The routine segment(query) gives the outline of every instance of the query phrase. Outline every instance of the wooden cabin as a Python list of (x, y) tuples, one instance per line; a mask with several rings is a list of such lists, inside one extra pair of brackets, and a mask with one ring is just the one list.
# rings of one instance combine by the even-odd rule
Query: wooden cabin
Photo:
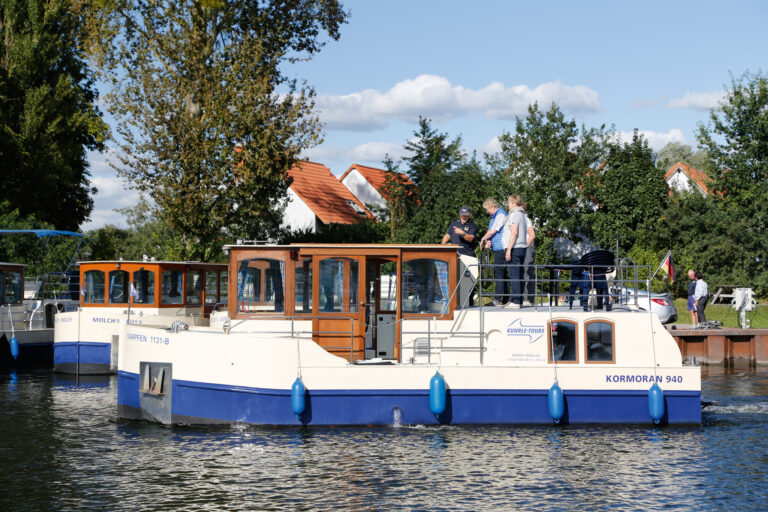
[(328, 351), (352, 361), (377, 358), (400, 360), (400, 320), (407, 318), (431, 317), (450, 318), (457, 306), (458, 299), (453, 292), (456, 288), (458, 268), (456, 246), (442, 245), (354, 245), (294, 244), (283, 246), (228, 246), (224, 249), (230, 251), (229, 287), (237, 292), (229, 295), (229, 316), (232, 321), (248, 319), (279, 319), (312, 320), (313, 339)]
[(206, 318), (216, 305), (227, 303), (228, 280), (226, 264), (190, 262), (142, 261), (91, 261), (80, 263), (80, 275), (81, 291), (80, 304), (84, 307), (118, 307), (147, 308), (200, 308)]

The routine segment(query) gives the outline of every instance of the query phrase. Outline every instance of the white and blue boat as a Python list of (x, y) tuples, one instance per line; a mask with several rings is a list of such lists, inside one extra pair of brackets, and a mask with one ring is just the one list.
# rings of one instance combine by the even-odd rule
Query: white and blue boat
[[(182, 320), (185, 325), (208, 326), (211, 312), (227, 303), (227, 264), (187, 261), (158, 261), (148, 258), (141, 261), (86, 261), (79, 264), (80, 277), (79, 306), (75, 311), (58, 314), (55, 318), (55, 334), (53, 346), (53, 366), (56, 373), (87, 375), (104, 375), (116, 373), (120, 327), (127, 323), (167, 327)], [(226, 317), (225, 311), (216, 321), (223, 322)]]
[(54, 230), (29, 230), (0, 230), (0, 235), (35, 235), (42, 241), (43, 247), (42, 273), (31, 279), (24, 274), (28, 266), (18, 263), (0, 262), (0, 366), (8, 367), (23, 366), (36, 366), (50, 368), (53, 358), (53, 345), (55, 316), (60, 313), (75, 310), (78, 304), (77, 289), (77, 277), (71, 269), (73, 265), (72, 259), (63, 272), (48, 272), (45, 268), (47, 249), (50, 238), (60, 236), (78, 238), (82, 241), (82, 235), (74, 232)]
[(132, 324), (121, 324), (118, 365), (118, 410), (121, 417), (175, 424), (238, 423), (265, 425), (522, 424), (699, 424), (701, 420), (701, 383), (699, 367), (684, 365), (677, 344), (653, 313), (625, 304), (598, 310), (590, 301), (575, 309), (557, 300), (562, 284), (544, 276), (550, 269), (542, 267), (539, 288), (551, 288), (550, 294), (539, 293), (534, 306), (517, 309), (498, 307), (464, 307), (469, 298), (457, 296), (459, 281), (470, 276), (461, 270), (454, 245), (327, 245), (305, 244), (282, 246), (235, 245), (224, 248), (230, 254), (228, 311), (224, 322), (208, 327), (189, 325), (169, 329)]

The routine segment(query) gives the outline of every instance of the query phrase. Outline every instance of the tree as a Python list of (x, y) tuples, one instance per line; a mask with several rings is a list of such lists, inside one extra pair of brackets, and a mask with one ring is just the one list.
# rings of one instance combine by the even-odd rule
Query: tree
[(537, 104), (530, 105), (526, 118), (516, 117), (515, 132), (504, 132), (499, 138), (502, 150), (499, 154), (487, 157), (488, 164), (492, 170), (494, 195), (503, 200), (512, 193), (518, 193), (528, 205), (528, 213), (537, 230), (536, 250), (539, 254), (547, 252), (554, 238), (563, 238), (578, 241), (590, 232), (583, 216), (589, 211), (589, 197), (585, 196), (583, 189), (584, 182), (590, 170), (595, 168), (605, 159), (605, 142), (607, 135), (603, 127), (596, 129), (578, 128), (574, 120), (567, 120), (555, 103), (544, 113)]
[(166, 223), (182, 236), (184, 257), (199, 257), (207, 250), (220, 248), (222, 237), (258, 239), (273, 235), (280, 221), (289, 182), (285, 174), (302, 150), (319, 142), (319, 122), (313, 111), (313, 88), (286, 77), (280, 65), (310, 58), (324, 46), (321, 31), (336, 40), (347, 15), (337, 0), (291, 0), (282, 2), (257, 0), (185, 0), (171, 2), (128, 0), (123, 2), (80, 0), (85, 11), (91, 52), (112, 89), (108, 97), (111, 112), (117, 120), (120, 152), (119, 173), (140, 190), (148, 192)]
[[(768, 282), (768, 267), (765, 262), (768, 251), (768, 239), (765, 235), (768, 224), (768, 113), (768, 76), (760, 72), (752, 74), (748, 72), (738, 78), (732, 77), (731, 86), (719, 107), (710, 112), (709, 123), (700, 125), (697, 137), (699, 143), (710, 155), (716, 170), (709, 175), (714, 179), (712, 186), (714, 208), (721, 214), (721, 221), (727, 224), (733, 238), (714, 240), (710, 234), (707, 239), (728, 244), (727, 253), (739, 253), (738, 263), (747, 279)], [(725, 257), (717, 263), (730, 267), (737, 263), (733, 258)]]
[(700, 149), (694, 152), (690, 145), (678, 142), (669, 142), (658, 153), (658, 166), (665, 172), (673, 165), (678, 162), (682, 162), (695, 168), (704, 171), (708, 171), (713, 170), (709, 156), (706, 150)]
[(396, 233), (394, 241), (410, 243), (436, 243), (440, 241), (451, 221), (457, 218), (459, 208), (463, 205), (470, 205), (476, 213), (481, 211), (480, 205), (485, 194), (484, 172), (480, 164), (474, 156), (468, 157), (462, 148), (461, 136), (450, 140), (448, 134), (439, 132), (431, 126), (431, 120), (420, 117), (418, 127), (414, 132), (414, 138), (403, 146), (411, 154), (403, 158), (407, 174), (416, 186), (412, 193), (405, 194), (404, 198), (410, 203), (404, 208), (408, 216)]
[(397, 238), (397, 233), (401, 231), (409, 218), (413, 216), (413, 211), (419, 204), (414, 200), (418, 195), (418, 189), (399, 169), (399, 165), (387, 154), (384, 161), (386, 172), (386, 177), (382, 192), (385, 198), (386, 204), (383, 217), (389, 223), (389, 240), (394, 242)]
[(635, 129), (631, 142), (623, 143), (617, 139), (607, 143), (608, 153), (604, 162), (590, 173), (584, 181), (584, 190), (592, 200), (595, 209), (584, 214), (584, 220), (589, 229), (592, 240), (602, 247), (613, 248), (617, 236), (621, 253), (626, 253), (640, 240), (649, 239), (643, 235), (648, 231), (657, 231), (659, 222), (666, 208), (669, 188), (665, 180), (663, 171), (657, 167), (654, 155), (646, 140)]
[(68, 0), (0, 0), (0, 93), (0, 164), (3, 178), (0, 182), (0, 200), (6, 200), (24, 216), (34, 215), (37, 220), (49, 223), (61, 229), (74, 230), (88, 218), (93, 208), (92, 194), (96, 192), (89, 182), (90, 175), (86, 154), (87, 150), (102, 150), (109, 131), (96, 105), (97, 95), (92, 74), (84, 61), (77, 34), (78, 21)]

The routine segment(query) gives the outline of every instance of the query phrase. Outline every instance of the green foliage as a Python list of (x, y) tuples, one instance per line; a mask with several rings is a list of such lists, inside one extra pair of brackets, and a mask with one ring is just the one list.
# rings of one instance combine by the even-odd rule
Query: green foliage
[[(159, 216), (157, 211), (143, 195), (135, 206), (116, 210), (124, 215), (129, 228), (125, 229), (109, 225), (87, 233), (85, 246), (82, 251), (83, 259), (104, 260), (115, 260), (121, 258), (127, 260), (141, 260), (145, 255), (159, 260), (174, 261), (185, 260), (184, 254), (185, 250), (184, 243), (180, 234), (171, 230)], [(196, 253), (201, 255), (200, 260), (207, 262), (221, 262), (227, 260), (220, 248), (230, 240), (221, 239), (218, 244), (196, 249)]]
[(513, 193), (519, 194), (527, 205), (527, 211), (537, 231), (537, 256), (542, 255), (549, 259), (551, 253), (542, 251), (542, 246), (549, 246), (555, 238), (562, 237), (576, 241), (589, 232), (585, 217), (589, 210), (589, 198), (584, 196), (583, 187), (590, 169), (596, 167), (605, 157), (605, 142), (607, 135), (603, 127), (595, 129), (578, 128), (574, 120), (567, 120), (555, 103), (546, 112), (539, 109), (538, 103), (530, 106), (526, 118), (517, 118), (514, 133), (504, 133), (499, 137), (501, 153), (487, 158), (492, 177), (491, 184), (492, 196), (503, 199)]
[(309, 229), (297, 231), (284, 231), (279, 238), (279, 244), (301, 243), (384, 243), (387, 239), (388, 227), (386, 223), (376, 221), (372, 219), (366, 219), (354, 224), (332, 224), (325, 226), (322, 231), (314, 233)]
[(469, 205), (473, 212), (473, 221), (482, 224), (481, 205), (486, 193), (485, 175), (480, 163), (474, 155), (469, 156), (463, 151), (460, 136), (450, 141), (448, 135), (433, 128), (429, 119), (420, 118), (418, 127), (412, 140), (406, 143), (404, 147), (410, 154), (402, 159), (407, 174), (416, 186), (416, 189), (407, 189), (402, 198), (409, 204), (404, 208), (405, 218), (395, 231), (392, 241), (406, 243), (439, 243), (451, 222), (457, 218), (459, 208), (463, 205)]
[(262, 239), (273, 233), (281, 220), (288, 184), (285, 174), (301, 151), (319, 142), (319, 123), (312, 110), (314, 89), (284, 76), (280, 64), (313, 56), (324, 44), (321, 31), (336, 40), (346, 15), (337, 0), (294, 0), (286, 2), (250, 0), (183, 0), (179, 2), (81, 0), (91, 54), (113, 88), (108, 97), (111, 113), (117, 118), (121, 165), (118, 172), (141, 190), (148, 192), (159, 209), (159, 215), (171, 230), (181, 234), (183, 258), (201, 258), (219, 251), (222, 238)]
[(670, 142), (663, 147), (657, 154), (658, 162), (659, 167), (665, 172), (673, 165), (678, 162), (682, 162), (695, 168), (706, 172), (714, 170), (711, 160), (707, 151), (700, 148), (694, 152), (690, 145), (678, 142)]
[(608, 154), (603, 164), (589, 174), (584, 181), (584, 191), (594, 204), (594, 210), (586, 212), (582, 218), (593, 241), (603, 248), (614, 248), (618, 236), (620, 254), (626, 253), (645, 233), (655, 230), (665, 210), (669, 188), (664, 178), (664, 172), (657, 168), (654, 156), (645, 139), (635, 129), (631, 143), (623, 143), (613, 140), (606, 143)]
[(84, 62), (77, 35), (78, 21), (68, 0), (0, 0), (0, 93), (0, 164), (3, 178), (0, 182), (0, 200), (6, 200), (25, 217), (31, 215), (60, 229), (76, 230), (80, 224), (88, 219), (93, 207), (92, 194), (96, 192), (90, 185), (86, 150), (101, 150), (109, 131), (96, 105), (97, 94), (92, 75)]
[[(41, 239), (34, 234), (9, 234), (0, 236), (0, 261), (24, 264), (26, 278), (34, 280), (35, 276), (41, 275), (45, 272), (61, 272), (66, 270), (80, 241), (79, 238), (63, 236), (46, 237)], [(24, 217), (17, 209), (12, 207), (10, 201), (0, 201), (0, 229), (7, 230), (38, 229), (54, 229), (52, 225), (38, 220), (32, 215)]]

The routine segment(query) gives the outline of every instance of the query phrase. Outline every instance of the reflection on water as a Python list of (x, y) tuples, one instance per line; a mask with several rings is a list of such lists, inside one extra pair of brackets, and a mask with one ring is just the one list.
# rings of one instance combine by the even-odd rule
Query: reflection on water
[(444, 510), (511, 509), (580, 509), (609, 508), (702, 510), (763, 508), (768, 501), (768, 373), (706, 369), (703, 374), (704, 418), (703, 427), (671, 428), (637, 427), (429, 427), (404, 425), (387, 428), (258, 428), (243, 426), (196, 428), (165, 427), (147, 423), (116, 420), (116, 380), (107, 378), (86, 381), (54, 377), (49, 372), (0, 374), (0, 506), (3, 510), (124, 509), (136, 510), (307, 509), (440, 509)]

